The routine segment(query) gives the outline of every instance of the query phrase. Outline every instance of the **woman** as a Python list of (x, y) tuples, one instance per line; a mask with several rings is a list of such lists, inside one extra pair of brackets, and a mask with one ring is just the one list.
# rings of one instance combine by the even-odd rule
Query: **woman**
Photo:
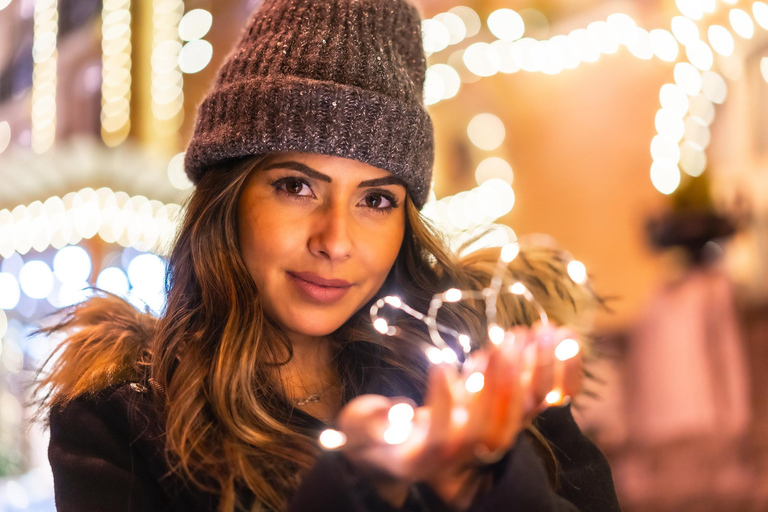
[[(201, 107), (186, 159), (186, 171), (196, 185), (169, 261), (167, 309), (158, 320), (139, 312), (117, 297), (97, 297), (72, 309), (62, 322), (45, 330), (70, 332), (41, 388), (50, 407), (51, 442), (49, 450), (59, 511), (252, 510), (339, 511), (413, 510), (617, 510), (608, 464), (596, 448), (580, 434), (567, 407), (543, 412), (537, 430), (529, 423), (551, 380), (542, 364), (525, 387), (521, 383), (522, 355), (512, 349), (480, 348), (475, 358), (484, 365), (485, 386), (469, 408), (464, 429), (451, 429), (455, 407), (452, 389), (461, 377), (447, 366), (429, 368), (422, 347), (429, 339), (423, 324), (404, 317), (391, 318), (397, 334), (384, 338), (373, 329), (367, 311), (378, 297), (395, 293), (416, 309), (426, 311), (433, 295), (451, 287), (479, 289), (488, 284), (496, 254), (478, 253), (459, 263), (418, 213), (428, 194), (433, 156), (432, 126), (421, 97), (425, 67), (418, 12), (403, 0), (276, 0), (263, 2)], [(578, 315), (589, 296), (567, 279), (561, 260), (548, 251), (530, 251), (506, 278), (527, 280), (544, 288), (539, 297), (554, 319), (564, 324)], [(396, 446), (382, 442), (379, 429), (392, 405), (404, 401), (419, 405), (413, 422), (426, 436)], [(439, 321), (482, 341), (487, 337), (483, 304), (473, 302), (445, 304)], [(521, 301), (504, 299), (498, 321), (504, 327), (530, 322), (532, 314)], [(321, 453), (317, 435), (330, 424), (347, 433), (347, 444), (338, 451)], [(556, 333), (524, 329), (518, 336), (538, 336), (551, 344)]]

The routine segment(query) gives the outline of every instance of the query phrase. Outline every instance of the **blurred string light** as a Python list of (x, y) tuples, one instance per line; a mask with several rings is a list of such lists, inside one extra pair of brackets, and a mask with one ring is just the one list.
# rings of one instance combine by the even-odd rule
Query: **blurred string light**
[(178, 29), (179, 38), (186, 42), (179, 52), (178, 60), (180, 70), (184, 73), (191, 74), (199, 72), (210, 63), (213, 53), (213, 48), (210, 42), (203, 39), (212, 27), (213, 18), (209, 11), (202, 9), (195, 9), (186, 13), (179, 22)]
[(0, 275), (0, 309), (9, 310), (15, 309), (19, 302), (21, 292), (18, 280), (15, 276), (9, 273), (2, 272)]
[(491, 223), (497, 219), (509, 213), (513, 208), (515, 201), (515, 195), (511, 185), (502, 179), (492, 178), (484, 182), (479, 186), (468, 191), (464, 191), (452, 196), (448, 196), (441, 199), (428, 201), (422, 211), (423, 215), (438, 224), (449, 233), (453, 234)]
[(73, 245), (97, 235), (108, 243), (117, 243), (125, 247), (132, 247), (142, 250), (152, 250), (164, 254), (177, 230), (181, 208), (178, 204), (171, 203), (167, 204), (141, 196), (130, 196), (123, 192), (115, 192), (108, 188), (93, 189), (87, 188), (70, 193), (61, 198), (54, 196), (44, 202), (36, 201), (28, 205), (20, 205), (10, 210), (6, 209), (0, 210), (0, 257), (9, 258), (14, 252), (24, 255), (32, 249), (41, 252), (51, 246), (59, 250), (67, 245)]
[[(454, 97), (462, 82), (471, 82), (500, 73), (510, 74), (521, 71), (557, 74), (567, 69), (573, 69), (585, 62), (595, 62), (604, 54), (614, 54), (623, 44), (635, 57), (646, 60), (655, 57), (668, 62), (676, 61), (679, 51), (678, 39), (668, 30), (655, 29), (650, 32), (638, 26), (630, 16), (620, 13), (612, 14), (604, 21), (594, 21), (585, 28), (576, 29), (565, 35), (558, 35), (541, 41), (526, 36), (525, 18), (512, 9), (500, 9), (491, 13), (487, 21), (488, 27), (497, 40), (490, 42), (475, 42), (449, 56), (447, 63), (433, 64), (428, 70), (425, 85), (425, 96), (429, 105)], [(431, 54), (439, 52), (474, 35), (476, 13), (471, 8), (457, 7), (446, 13), (442, 13), (424, 22), (422, 26), (425, 49)], [(706, 51), (698, 47), (696, 55), (704, 62), (706, 58)], [(688, 18), (678, 17), (689, 22)]]
[(172, 133), (176, 131), (183, 120), (183, 106), (184, 102), (183, 85), (183, 75), (179, 68), (179, 59), (182, 46), (179, 36), (179, 26), (183, 15), (184, 5), (183, 0), (153, 0), (153, 30), (151, 64), (151, 103), (153, 115), (157, 121), (156, 125), (161, 133)]
[(496, 149), (502, 144), (505, 138), (505, 128), (503, 122), (495, 115), (488, 113), (482, 113), (473, 117), (468, 126), (467, 131), (470, 141), (479, 148), (488, 151)]
[[(764, 2), (752, 2), (753, 20), (745, 9), (733, 8), (727, 13), (731, 28), (713, 23), (701, 32), (696, 21), (715, 11), (716, 3), (712, 0), (677, 0), (676, 4), (682, 15), (671, 19), (671, 31), (678, 42), (684, 46), (687, 62), (676, 63), (674, 70), (674, 84), (665, 84), (660, 91), (661, 108), (656, 115), (657, 134), (651, 142), (651, 153), (653, 160), (651, 168), (651, 182), (657, 190), (665, 194), (671, 194), (680, 186), (682, 172), (694, 177), (702, 175), (707, 165), (706, 149), (711, 141), (710, 127), (715, 115), (715, 104), (721, 104), (726, 100), (728, 90), (723, 74), (733, 79), (739, 78), (739, 71), (730, 64), (739, 60), (730, 59), (736, 49), (736, 43), (733, 33), (744, 39), (753, 37), (756, 24), (768, 29), (768, 5)], [(721, 72), (713, 71), (716, 55)], [(705, 33), (708, 43), (701, 38)]]
[[(491, 13), (487, 21), (489, 30), (498, 39), (492, 43), (476, 42), (452, 54), (446, 63), (429, 66), (424, 95), (430, 105), (455, 96), (462, 82), (473, 82), (496, 74), (523, 71), (556, 74), (585, 62), (596, 62), (601, 55), (614, 53), (624, 45), (634, 57), (645, 60), (655, 57), (667, 62), (675, 62), (680, 56), (680, 44), (686, 62), (678, 62), (674, 68), (674, 84), (665, 84), (660, 93), (662, 107), (656, 117), (657, 134), (651, 142), (652, 163), (651, 182), (661, 193), (672, 194), (681, 182), (681, 171), (693, 176), (699, 176), (706, 166), (705, 150), (710, 138), (709, 128), (714, 116), (713, 104), (722, 104), (727, 96), (727, 86), (722, 75), (714, 70), (716, 55), (726, 58), (734, 54), (735, 42), (730, 29), (720, 25), (711, 25), (704, 32), (709, 42), (703, 40), (697, 21), (714, 12), (717, 6), (716, 0), (675, 0), (681, 15), (672, 17), (670, 29), (643, 30), (629, 15), (621, 13), (610, 14), (605, 21), (597, 21), (569, 33), (542, 40), (526, 37), (526, 17), (510, 9), (500, 9)], [(432, 54), (473, 36), (479, 31), (477, 13), (468, 7), (458, 7), (434, 17), (424, 25), (425, 44)], [(747, 11), (733, 7), (728, 14), (732, 31), (744, 39), (753, 38), (755, 23), (768, 30), (768, 3), (756, 0), (752, 5), (754, 22)], [(718, 62), (724, 75), (734, 78), (740, 73), (725, 59)], [(696, 98), (701, 111), (687, 115), (687, 97)], [(491, 146), (491, 140), (481, 137), (476, 141), (469, 137), (477, 147)], [(429, 212), (442, 218), (442, 207), (435, 203)], [(450, 231), (473, 221), (449, 222)], [(466, 197), (459, 194), (450, 201), (465, 203)], [(761, 73), (768, 78), (767, 65), (761, 61)], [(478, 181), (483, 179), (484, 172), (477, 171)]]
[(768, 30), (768, 4), (764, 2), (759, 1), (752, 3), (753, 13), (756, 22), (764, 29)]
[(745, 39), (751, 38), (754, 34), (754, 25), (752, 19), (747, 12), (741, 9), (735, 8), (729, 12), (729, 20), (733, 29), (736, 34)]
[(32, 109), (31, 122), (31, 147), (37, 153), (42, 153), (48, 150), (54, 143), (56, 132), (57, 111), (56, 100), (57, 72), (58, 0), (36, 0), (34, 4), (33, 61), (32, 92), (31, 105)]
[(131, 44), (131, 0), (104, 0), (102, 10), (102, 68), (101, 137), (107, 146), (113, 147), (125, 141), (130, 131), (130, 108), (132, 77)]
[(168, 165), (167, 172), (168, 178), (171, 184), (176, 188), (180, 190), (186, 190), (192, 187), (193, 183), (188, 178), (184, 169), (184, 162), (185, 152), (181, 152), (174, 156), (170, 161)]
[[(53, 271), (45, 261), (34, 259), (24, 262), (17, 252), (7, 259), (22, 262), (17, 277), (11, 272), (0, 272), (0, 310), (19, 310), (22, 299), (34, 312), (36, 301), (45, 299), (56, 308), (68, 307), (91, 297), (94, 291), (90, 283), (92, 264), (90, 256), (82, 247), (69, 245), (58, 250), (53, 259)], [(165, 277), (167, 270), (166, 263), (160, 256), (150, 253), (139, 253), (134, 249), (125, 249), (122, 262), (128, 270), (112, 266), (103, 269), (95, 281), (96, 288), (125, 298), (140, 310), (149, 309), (151, 313), (159, 314), (165, 306)], [(20, 313), (26, 317), (31, 314)]]

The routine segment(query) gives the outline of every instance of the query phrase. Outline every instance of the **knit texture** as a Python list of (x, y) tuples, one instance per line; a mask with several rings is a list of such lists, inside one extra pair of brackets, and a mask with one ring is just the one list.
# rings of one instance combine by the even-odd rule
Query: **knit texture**
[(426, 63), (421, 37), (421, 18), (416, 8), (403, 0), (266, 0), (259, 5), (240, 42), (221, 68), (214, 85), (200, 106), (193, 137), (186, 152), (185, 171), (194, 184), (214, 165), (233, 158), (279, 151), (309, 152), (354, 159), (388, 171), (402, 179), (417, 207), (422, 207), (428, 197), (434, 156), (433, 123), (422, 102)]

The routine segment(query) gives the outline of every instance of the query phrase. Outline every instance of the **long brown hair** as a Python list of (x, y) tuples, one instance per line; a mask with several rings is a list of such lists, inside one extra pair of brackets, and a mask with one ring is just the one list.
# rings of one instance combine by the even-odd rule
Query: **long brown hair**
[[(248, 176), (263, 163), (263, 157), (253, 157), (206, 173), (192, 195), (168, 262), (167, 305), (164, 314), (155, 321), (118, 298), (97, 297), (70, 310), (64, 320), (43, 332), (74, 331), (62, 344), (51, 373), (39, 382), (49, 404), (65, 402), (85, 392), (94, 392), (109, 384), (148, 374), (165, 424), (167, 456), (173, 472), (199, 487), (220, 496), (219, 510), (280, 510), (319, 454), (315, 433), (290, 424), (291, 408), (280, 385), (279, 368), (292, 357), (290, 342), (262, 310), (261, 297), (239, 254), (237, 202)], [(349, 397), (369, 391), (391, 395), (406, 394), (418, 401), (423, 393), (427, 364), (421, 345), (428, 340), (424, 325), (405, 316), (391, 318), (398, 334), (385, 338), (372, 328), (366, 304), (331, 336), (337, 351), (338, 373)], [(451, 287), (479, 289), (488, 284), (499, 250), (479, 250), (463, 260), (450, 250), (438, 230), (425, 220), (407, 197), (405, 240), (380, 294), (396, 294), (417, 310), (426, 311), (434, 294)], [(593, 303), (591, 293), (568, 279), (564, 261), (558, 252), (531, 248), (510, 266), (506, 279), (526, 282), (551, 316), (562, 323), (574, 323)], [(438, 320), (478, 340), (485, 340), (485, 306), (473, 301), (445, 305)], [(528, 304), (509, 298), (501, 302), (500, 324), (531, 323), (535, 314)], [(544, 443), (543, 454), (550, 467), (554, 459)]]

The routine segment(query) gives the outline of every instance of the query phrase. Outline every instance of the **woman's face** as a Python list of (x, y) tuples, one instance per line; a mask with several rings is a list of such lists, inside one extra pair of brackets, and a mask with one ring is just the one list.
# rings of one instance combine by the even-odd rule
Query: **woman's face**
[(307, 153), (286, 152), (272, 154), (248, 178), (238, 204), (240, 249), (242, 257), (260, 293), (265, 313), (291, 336), (323, 336), (335, 331), (378, 292), (396, 259), (404, 236), (406, 190), (401, 181), (389, 172), (351, 159)]

